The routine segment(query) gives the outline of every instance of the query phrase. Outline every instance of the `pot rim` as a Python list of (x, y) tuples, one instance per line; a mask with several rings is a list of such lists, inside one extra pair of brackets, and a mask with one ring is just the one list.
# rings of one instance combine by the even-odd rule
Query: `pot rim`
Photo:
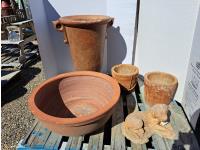
[[(65, 16), (61, 17), (58, 19), (61, 24), (68, 26), (74, 26), (83, 25), (98, 24), (106, 24), (112, 21), (113, 21), (114, 18), (108, 16), (102, 15), (72, 15), (70, 16)], [(77, 19), (76, 21), (76, 18), (80, 18), (78, 17), (82, 18), (82, 19)], [(87, 19), (83, 19), (83, 18), (89, 18)], [(96, 20), (95, 18), (96, 16)]]
[[(73, 71), (75, 72), (64, 73), (48, 79), (35, 88), (31, 94), (28, 100), (28, 104), (29, 108), (33, 114), (41, 120), (56, 124), (60, 124), (61, 125), (66, 124), (70, 125), (71, 124), (76, 125), (80, 125), (86, 123), (94, 122), (94, 121), (99, 119), (100, 117), (104, 115), (108, 112), (112, 110), (112, 108), (116, 105), (119, 100), (120, 94), (120, 88), (118, 83), (111, 77), (105, 74), (97, 72), (91, 71)], [(110, 83), (113, 89), (113, 92), (114, 94), (110, 101), (110, 103), (104, 107), (99, 111), (96, 112), (96, 113), (76, 118), (63, 118), (57, 117), (47, 114), (39, 109), (36, 105), (35, 102), (35, 97), (38, 91), (46, 85), (56, 80), (68, 77), (77, 76), (87, 76), (92, 76), (104, 79)]]
[[(138, 75), (139, 73), (139, 68), (133, 65), (129, 64), (118, 64), (114, 66), (113, 66), (111, 70), (111, 72), (112, 72), (117, 75), (123, 77), (132, 77), (134, 75)], [(135, 69), (135, 72), (134, 72), (130, 74), (122, 74), (115, 71), (115, 68), (119, 67), (123, 67), (121, 66), (127, 66), (131, 67)]]
[[(178, 84), (178, 80), (177, 80), (176, 76), (173, 75), (169, 73), (158, 71), (153, 71), (151, 72), (145, 73), (144, 78), (144, 83), (147, 84), (151, 84), (161, 86), (174, 86)], [(164, 85), (161, 83), (156, 83), (151, 80), (149, 80), (149, 75), (154, 75), (155, 74), (160, 74), (168, 76), (170, 76), (173, 80), (174, 81), (168, 84)]]

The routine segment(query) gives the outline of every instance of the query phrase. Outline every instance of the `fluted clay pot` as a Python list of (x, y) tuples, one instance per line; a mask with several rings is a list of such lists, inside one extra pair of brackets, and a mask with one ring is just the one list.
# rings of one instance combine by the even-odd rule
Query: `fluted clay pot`
[(115, 106), (119, 99), (120, 93), (120, 88), (117, 82), (111, 77), (107, 75), (100, 73), (89, 71), (78, 71), (76, 72), (66, 73), (54, 77), (47, 80), (36, 88), (32, 93), (29, 99), (29, 108), (32, 112), (44, 125), (46, 127), (55, 132), (65, 136), (72, 136), (83, 135), (94, 131), (103, 126), (111, 116), (113, 112)]
[(79, 15), (75, 16), (68, 16), (62, 17), (55, 21), (53, 21), (53, 24), (56, 29), (64, 33), (64, 43), (69, 44), (73, 63), (74, 65), (76, 70), (85, 70), (96, 71), (100, 71), (102, 63), (103, 57), (104, 46), (106, 33), (106, 29), (113, 24), (113, 18), (107, 16), (93, 15)]
[(130, 64), (121, 64), (113, 66), (111, 70), (112, 74), (112, 77), (116, 79), (121, 86), (126, 90), (129, 91), (133, 91), (137, 83), (137, 78), (139, 73), (139, 69), (135, 66)]
[(146, 73), (144, 77), (144, 94), (146, 103), (150, 106), (152, 106), (156, 104), (170, 104), (170, 103), (173, 99), (177, 89), (178, 85), (178, 81), (176, 77), (170, 74), (162, 72), (148, 72), (150, 73)]

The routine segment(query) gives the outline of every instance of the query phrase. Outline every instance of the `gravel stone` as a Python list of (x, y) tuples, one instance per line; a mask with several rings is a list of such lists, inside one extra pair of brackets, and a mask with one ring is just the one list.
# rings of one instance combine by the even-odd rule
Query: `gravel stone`
[(34, 117), (29, 110), (27, 105), (27, 101), (29, 96), (33, 89), (45, 79), (42, 69), (42, 62), (40, 61), (22, 70), (20, 74), (20, 78), (14, 82), (11, 86), (12, 88), (2, 89), (2, 94), (3, 94), (1, 102), (1, 130), (2, 128), (1, 137), (1, 147), (3, 150), (12, 149), (16, 149), (16, 147), (20, 140), (27, 134), (29, 130), (32, 126), (35, 119)]

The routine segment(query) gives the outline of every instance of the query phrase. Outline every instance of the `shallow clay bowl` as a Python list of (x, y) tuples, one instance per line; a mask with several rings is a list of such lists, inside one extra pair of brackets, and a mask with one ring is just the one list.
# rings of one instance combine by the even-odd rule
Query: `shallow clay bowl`
[(152, 106), (156, 104), (170, 104), (170, 103), (173, 99), (176, 92), (178, 86), (178, 82), (177, 78), (173, 75), (168, 73), (162, 72), (149, 72), (144, 75), (144, 94), (146, 103), (150, 106)]
[(129, 91), (129, 92), (134, 90), (137, 83), (137, 78), (139, 73), (139, 69), (135, 66), (130, 64), (119, 64), (114, 66), (113, 66), (111, 70), (112, 74), (112, 77), (116, 79), (121, 86), (125, 91)]
[(90, 71), (78, 71), (76, 72), (66, 73), (54, 77), (47, 80), (36, 88), (32, 93), (29, 99), (29, 107), (32, 112), (46, 127), (55, 132), (65, 136), (72, 136), (83, 135), (94, 131), (103, 126), (112, 114), (115, 106), (119, 99), (120, 93), (120, 89), (118, 83), (113, 79), (109, 76), (104, 74)]

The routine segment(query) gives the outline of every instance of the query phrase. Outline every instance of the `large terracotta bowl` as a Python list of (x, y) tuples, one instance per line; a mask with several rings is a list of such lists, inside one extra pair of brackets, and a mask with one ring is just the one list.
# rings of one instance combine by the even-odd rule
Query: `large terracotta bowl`
[(170, 104), (170, 103), (173, 99), (177, 89), (178, 85), (178, 81), (176, 77), (168, 73), (162, 72), (149, 72), (144, 75), (144, 94), (146, 103), (150, 106), (152, 106), (156, 104)]
[(119, 64), (114, 66), (113, 66), (111, 70), (112, 73), (112, 77), (116, 79), (123, 89), (127, 90), (128, 91), (132, 91), (134, 90), (137, 83), (137, 78), (139, 73), (139, 69), (135, 66), (130, 64)]
[(77, 71), (79, 72), (74, 72), (62, 74), (54, 77), (47, 80), (36, 88), (32, 93), (29, 99), (29, 107), (32, 112), (47, 128), (60, 134), (66, 136), (70, 136), (83, 135), (92, 132), (101, 127), (102, 127), (111, 116), (113, 112), (115, 106), (119, 99), (120, 93), (120, 89), (118, 83), (113, 79), (109, 76), (104, 74), (90, 71)]

